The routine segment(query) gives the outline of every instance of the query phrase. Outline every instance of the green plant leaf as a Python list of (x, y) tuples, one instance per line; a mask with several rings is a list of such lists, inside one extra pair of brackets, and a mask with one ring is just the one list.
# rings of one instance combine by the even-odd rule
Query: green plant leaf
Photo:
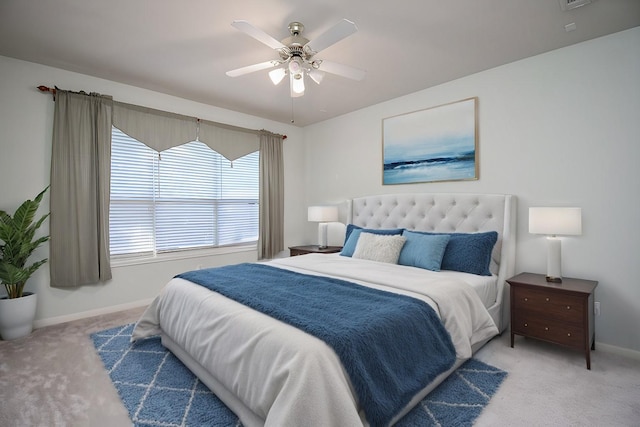
[(14, 285), (25, 281), (29, 278), (31, 274), (27, 269), (21, 268), (5, 262), (0, 260), (0, 280), (5, 284)]
[(27, 200), (19, 207), (14, 214), (13, 219), (14, 225), (16, 229), (22, 231), (22, 232), (26, 231), (28, 226), (33, 222), (33, 219), (38, 208), (38, 204), (30, 200)]
[(48, 217), (49, 213), (42, 216), (38, 221), (34, 223), (34, 218), (44, 194), (50, 188), (48, 186), (32, 200), (27, 200), (19, 206), (12, 217), (4, 211), (0, 211), (0, 240), (4, 243), (0, 248), (0, 281), (5, 285), (9, 298), (21, 298), (26, 281), (48, 260), (44, 259), (27, 266), (27, 260), (39, 246), (49, 240), (49, 236), (44, 236), (34, 239), (36, 232)]

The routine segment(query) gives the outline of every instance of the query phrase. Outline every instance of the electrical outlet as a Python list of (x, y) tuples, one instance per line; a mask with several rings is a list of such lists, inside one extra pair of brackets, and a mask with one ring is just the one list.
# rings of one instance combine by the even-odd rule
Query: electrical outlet
[(594, 314), (597, 316), (601, 315), (600, 314), (600, 302), (594, 302)]

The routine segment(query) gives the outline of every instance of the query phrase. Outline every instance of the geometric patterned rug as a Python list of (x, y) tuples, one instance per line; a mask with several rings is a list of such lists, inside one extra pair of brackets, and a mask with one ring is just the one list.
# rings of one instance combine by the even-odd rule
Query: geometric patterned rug
[[(241, 426), (238, 417), (203, 384), (170, 352), (162, 346), (158, 337), (129, 343), (134, 323), (91, 334), (91, 339), (120, 397), (128, 411), (134, 426), (139, 427), (161, 426), (172, 427), (193, 427), (200, 426), (233, 427)], [(505, 378), (507, 373), (475, 359), (470, 359), (451, 375), (410, 412), (395, 425), (400, 427), (447, 426), (471, 426)]]

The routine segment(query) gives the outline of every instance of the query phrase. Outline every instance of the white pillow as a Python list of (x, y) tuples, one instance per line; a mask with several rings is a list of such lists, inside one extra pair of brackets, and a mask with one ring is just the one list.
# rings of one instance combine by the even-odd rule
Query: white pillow
[(370, 233), (362, 232), (359, 237), (355, 250), (353, 254), (353, 258), (357, 258), (396, 264), (403, 246), (407, 238), (400, 235), (379, 235)]

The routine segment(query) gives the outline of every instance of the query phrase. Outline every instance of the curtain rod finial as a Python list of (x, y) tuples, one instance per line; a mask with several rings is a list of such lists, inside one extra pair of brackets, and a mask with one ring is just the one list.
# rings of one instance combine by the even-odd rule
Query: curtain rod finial
[(46, 92), (51, 93), (54, 97), (55, 100), (56, 90), (55, 88), (51, 88), (43, 85), (41, 85), (36, 88), (38, 89), (42, 92)]

